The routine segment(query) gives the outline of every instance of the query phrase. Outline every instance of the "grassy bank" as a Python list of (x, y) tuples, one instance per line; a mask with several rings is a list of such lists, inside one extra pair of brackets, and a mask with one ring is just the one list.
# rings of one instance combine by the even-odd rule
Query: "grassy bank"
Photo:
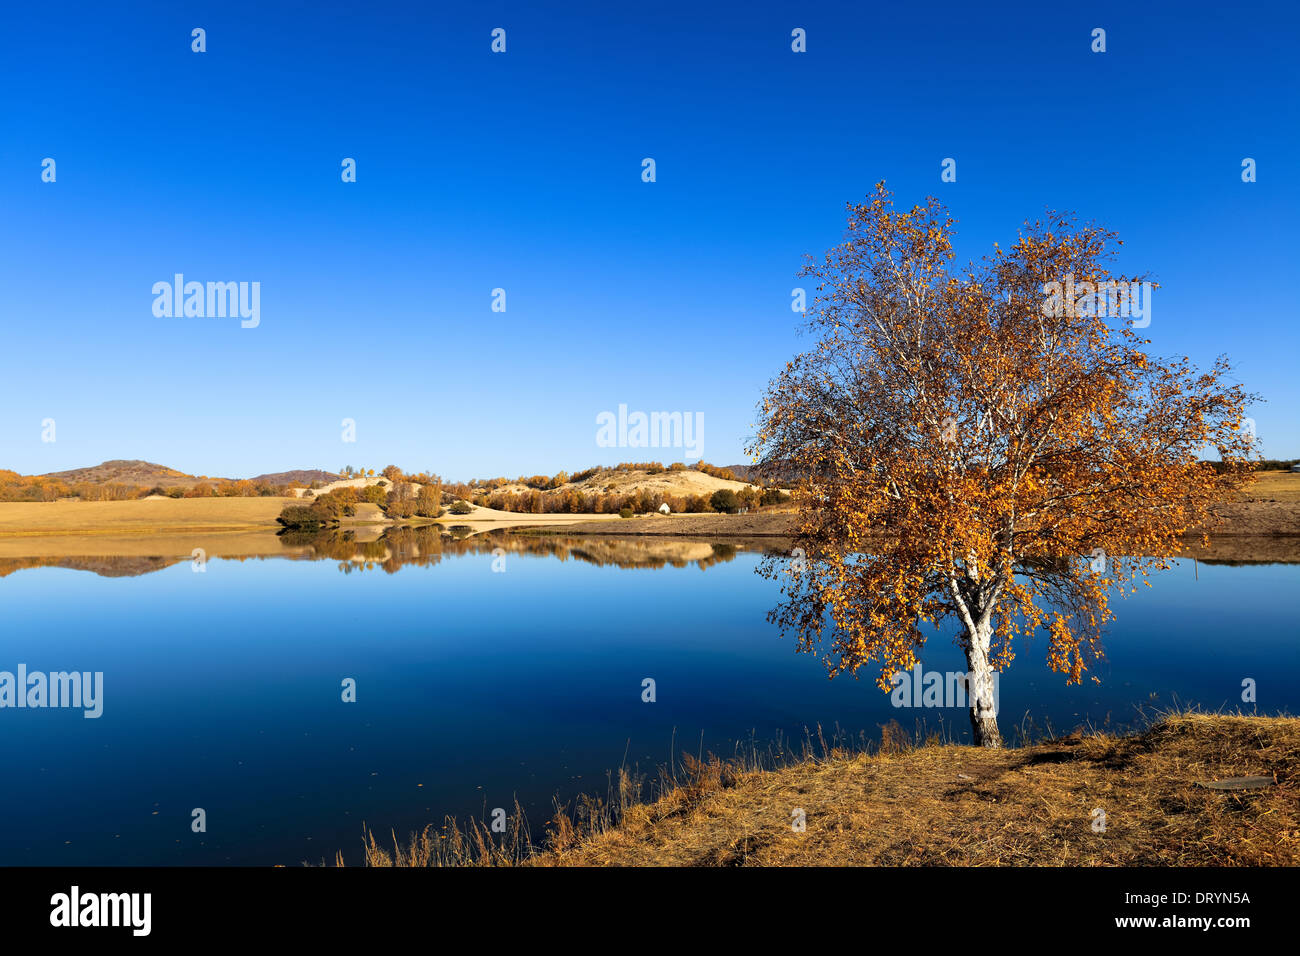
[[(520, 827), (499, 838), (477, 825), (414, 837), (404, 845), (369, 842), (365, 854), (368, 865), (522, 864), (547, 866), (1110, 865), (1188, 866), (1293, 865), (1300, 863), (1300, 719), (1194, 714), (1168, 715), (1137, 735), (1078, 733), (1025, 747), (994, 751), (934, 742), (907, 742), (892, 732), (870, 753), (823, 752), (771, 770), (730, 763), (687, 760), (674, 785), (648, 804), (626, 799), (626, 783), (579, 813), (560, 812), (550, 824), (547, 849), (530, 849)], [(1273, 781), (1257, 790), (1218, 790), (1204, 784), (1251, 775)], [(793, 828), (796, 810), (804, 811), (805, 831)]]

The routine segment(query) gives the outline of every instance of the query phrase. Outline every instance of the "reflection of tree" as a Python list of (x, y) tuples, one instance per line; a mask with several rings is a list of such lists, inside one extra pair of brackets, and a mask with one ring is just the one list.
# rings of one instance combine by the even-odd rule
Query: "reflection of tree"
[(520, 535), (501, 532), (473, 534), (463, 526), (446, 527), (434, 525), (388, 527), (377, 539), (358, 541), (354, 530), (328, 529), (316, 533), (286, 532), (279, 536), (286, 546), (303, 550), (286, 557), (309, 560), (338, 560), (344, 573), (378, 567), (391, 574), (408, 565), (427, 566), (439, 563), (444, 556), (493, 555), (500, 549), (509, 554), (570, 559), (603, 567), (640, 568), (687, 567), (693, 565), (703, 569), (734, 559), (739, 550), (736, 544), (684, 539), (606, 538)]

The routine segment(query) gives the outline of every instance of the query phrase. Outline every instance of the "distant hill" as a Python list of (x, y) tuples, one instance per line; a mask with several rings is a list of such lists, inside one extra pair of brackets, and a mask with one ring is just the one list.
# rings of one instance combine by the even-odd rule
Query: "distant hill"
[(317, 481), (328, 483), (339, 480), (340, 475), (317, 469), (315, 470), (296, 470), (258, 475), (250, 480), (256, 483), (264, 483), (274, 485), (286, 485), (293, 481), (308, 486)]
[(167, 483), (173, 485), (197, 482), (199, 478), (165, 466), (141, 460), (110, 460), (94, 466), (46, 474), (42, 477), (61, 480), (67, 483), (85, 482), (97, 484), (115, 483), (142, 486)]
[[(159, 464), (141, 460), (110, 460), (94, 466), (46, 474), (40, 477), (60, 480), (66, 483), (119, 484), (142, 487), (160, 486), (167, 487), (189, 487), (201, 481), (222, 482), (231, 479), (192, 475)], [(337, 480), (339, 476), (323, 470), (313, 469), (264, 474), (251, 479), (252, 482), (273, 485), (285, 485), (295, 481), (308, 485), (315, 481), (330, 482)]]
[[(744, 482), (717, 478), (689, 468), (675, 470), (663, 469), (652, 473), (644, 469), (610, 468), (594, 468), (574, 476), (578, 480), (572, 480), (547, 490), (551, 492), (577, 492), (590, 495), (603, 493), (623, 495), (645, 491), (674, 496), (710, 495), (719, 489), (741, 490), (748, 486)], [(530, 490), (529, 484), (513, 482), (495, 489), (506, 493), (521, 494)]]

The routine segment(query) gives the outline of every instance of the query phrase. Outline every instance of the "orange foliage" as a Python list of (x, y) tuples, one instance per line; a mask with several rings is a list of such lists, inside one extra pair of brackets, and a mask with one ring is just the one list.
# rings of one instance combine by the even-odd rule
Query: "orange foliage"
[[(820, 340), (769, 385), (752, 451), (763, 468), (801, 476), (794, 493), (802, 513), (798, 542), (808, 561), (767, 560), (763, 573), (783, 580), (783, 603), (769, 615), (807, 651), (823, 646), (832, 676), (874, 661), (884, 690), (897, 672), (913, 668), (931, 625), (953, 618), (972, 673), (987, 674), (1011, 663), (1016, 639), (1047, 629), (1049, 665), (1077, 683), (1098, 651), (1101, 628), (1111, 616), (1108, 597), (1179, 554), (1182, 533), (1210, 518), (1209, 506), (1249, 482), (1253, 437), (1241, 427), (1250, 395), (1230, 384), (1226, 358), (1200, 373), (1185, 359), (1153, 358), (1129, 322), (1072, 309), (1044, 310), (1045, 285), (1072, 273), (1078, 282), (1107, 280), (1114, 234), (1058, 214), (1026, 226), (1014, 245), (958, 272), (950, 270), (954, 221), (937, 200), (897, 213), (882, 182), (868, 203), (850, 206), (846, 241), (802, 272), (820, 283), (809, 323)], [(971, 705), (977, 743), (1000, 744), (995, 722), (978, 720)], [(1201, 460), (1212, 447), (1222, 458), (1215, 466)]]

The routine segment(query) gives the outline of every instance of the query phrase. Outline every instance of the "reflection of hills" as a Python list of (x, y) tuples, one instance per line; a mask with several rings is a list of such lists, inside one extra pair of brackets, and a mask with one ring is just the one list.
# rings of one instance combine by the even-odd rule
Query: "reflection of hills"
[[(27, 568), (54, 567), (87, 571), (106, 577), (135, 577), (191, 561), (191, 551), (200, 545), (207, 557), (242, 561), (252, 559), (335, 560), (344, 572), (376, 568), (392, 573), (409, 564), (421, 566), (436, 564), (446, 556), (507, 554), (546, 557), (621, 568), (706, 567), (733, 559), (740, 550), (762, 551), (771, 546), (771, 539), (729, 539), (725, 544), (687, 537), (529, 535), (502, 531), (476, 532), (465, 526), (424, 525), (396, 527), (367, 526), (310, 533), (286, 530), (277, 536), (266, 534), (197, 538), (177, 536), (145, 542), (136, 537), (128, 541), (85, 540), (60, 544), (81, 553), (0, 557), (0, 578)], [(156, 549), (158, 553), (93, 554), (98, 548), (137, 552)]]
[[(86, 536), (9, 543), (8, 556), (0, 556), (0, 579), (27, 568), (53, 567), (87, 571), (105, 577), (134, 577), (190, 561), (196, 548), (211, 558), (240, 561), (270, 558), (338, 561), (343, 571), (373, 568), (394, 572), (407, 564), (432, 565), (445, 556), (511, 554), (579, 561), (601, 567), (648, 568), (697, 566), (703, 569), (732, 558), (740, 551), (765, 553), (779, 546), (772, 537), (728, 536), (724, 544), (708, 538), (673, 535), (608, 535), (542, 534), (503, 530), (480, 532), (465, 526), (434, 525), (396, 527), (373, 525), (311, 533), (285, 531), (278, 536), (269, 533), (133, 535), (114, 537)], [(1300, 563), (1300, 537), (1236, 537), (1212, 538), (1209, 548), (1192, 541), (1185, 556), (1210, 564)], [(39, 552), (24, 555), (18, 549)]]
[(377, 567), (391, 573), (408, 564), (429, 565), (438, 563), (445, 556), (512, 554), (552, 557), (562, 560), (574, 559), (599, 566), (638, 568), (685, 567), (693, 564), (701, 568), (732, 559), (747, 545), (739, 543), (716, 544), (699, 540), (513, 535), (503, 531), (471, 535), (468, 528), (430, 526), (386, 528), (379, 536), (340, 529), (317, 533), (284, 532), (280, 537), (286, 546), (301, 549), (295, 558), (313, 560), (338, 559), (341, 571)]
[(182, 557), (106, 555), (98, 556), (33, 557), (21, 558), (0, 558), (0, 578), (20, 570), (39, 567), (55, 567), (87, 571), (106, 577), (129, 577), (142, 575), (165, 568), (177, 563), (190, 560), (188, 556)]

